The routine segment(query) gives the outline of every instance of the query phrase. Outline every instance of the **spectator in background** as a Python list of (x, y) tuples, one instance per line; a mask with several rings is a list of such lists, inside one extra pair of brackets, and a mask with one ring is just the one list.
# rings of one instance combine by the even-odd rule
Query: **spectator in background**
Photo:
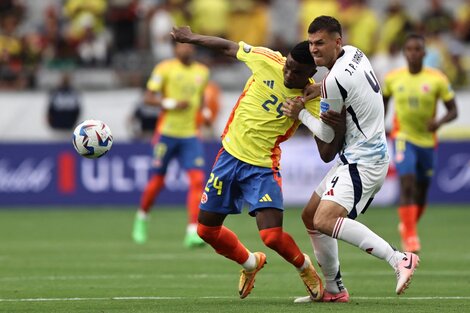
[(329, 16), (333, 16), (340, 17), (340, 6), (338, 0), (300, 0), (299, 19), (299, 30), (300, 40), (305, 40), (306, 35), (308, 31), (309, 26), (313, 19), (317, 17), (322, 15)]
[(342, 21), (346, 31), (347, 42), (352, 45), (357, 47), (367, 55), (372, 55), (375, 51), (377, 39), (377, 31), (379, 28), (379, 22), (375, 12), (370, 8), (368, 6), (367, 0), (353, 0), (352, 5), (348, 6), (342, 14)]
[(192, 0), (189, 5), (189, 11), (192, 13), (190, 26), (196, 32), (202, 33), (213, 36), (226, 37), (228, 28), (228, 20), (230, 12), (230, 0), (219, 0), (215, 1), (211, 0)]
[(133, 50), (136, 48), (136, 42), (138, 19), (137, 13), (139, 0), (108, 0), (107, 21), (110, 26), (112, 34), (113, 48), (113, 52), (117, 52)]
[(268, 32), (270, 28), (269, 12), (268, 8), (269, 0), (263, 0), (257, 1), (251, 0), (232, 1), (232, 10), (229, 19), (228, 39), (235, 42), (238, 42), (243, 40), (253, 45), (265, 46), (269, 37)]
[(46, 8), (44, 12), (44, 18), (38, 30), (41, 39), (41, 51), (42, 63), (47, 67), (53, 69), (69, 69), (75, 67), (76, 63), (76, 57), (74, 48), (67, 40), (66, 34), (64, 32), (63, 22), (60, 17), (59, 8), (52, 5)]
[(135, 108), (130, 118), (130, 128), (134, 138), (141, 140), (150, 141), (152, 137), (156, 127), (161, 110), (161, 108), (145, 104), (144, 97), (146, 88), (145, 84), (142, 89), (142, 93), (139, 99), (136, 104)]
[(23, 72), (23, 63), (22, 56), (24, 52), (22, 37), (18, 29), (18, 26), (20, 22), (20, 16), (13, 10), (4, 13), (4, 15), (0, 16), (0, 89), (14, 89), (12, 90), (22, 89), (27, 86), (27, 81)]
[(456, 12), (457, 12), (456, 21), (456, 33), (458, 38), (462, 41), (466, 43), (470, 43), (470, 0), (466, 0), (463, 4), (461, 4)]
[(70, 131), (72, 131), (76, 124), (80, 114), (82, 102), (80, 94), (71, 86), (71, 76), (67, 73), (63, 73), (59, 85), (55, 89), (50, 92), (47, 116), (47, 120), (49, 125), (60, 138), (70, 138), (71, 134)]
[[(394, 97), (395, 116), (392, 137), (395, 141), (395, 164), (400, 177), (400, 205), (398, 212), (400, 221), (399, 230), (401, 236), (403, 249), (407, 251), (418, 252), (421, 248), (417, 230), (417, 224), (425, 210), (427, 203), (427, 193), (433, 174), (435, 164), (436, 140), (436, 131), (443, 125), (451, 121), (457, 117), (457, 109), (455, 101), (455, 95), (446, 76), (438, 70), (425, 67), (423, 63), (425, 53), (425, 38), (419, 35), (412, 34), (407, 37), (404, 47), (404, 52), (408, 65), (393, 71), (386, 77), (383, 92), (386, 115), (389, 98)], [(436, 117), (437, 106), (438, 100), (442, 100), (447, 110), (446, 114), (440, 118)]]
[(162, 61), (162, 60), (171, 58), (174, 56), (173, 43), (170, 33), (175, 23), (171, 14), (172, 8), (172, 4), (165, 0), (162, 4), (152, 7), (149, 12), (149, 20), (148, 24), (150, 45), (154, 59), (157, 63)]
[(371, 63), (373, 67), (380, 84), (382, 85), (384, 81), (385, 76), (392, 70), (406, 65), (406, 60), (402, 54), (401, 43), (401, 38), (396, 38), (389, 46), (389, 50), (384, 52), (379, 52), (375, 54), (371, 59)]
[(64, 14), (69, 20), (67, 31), (67, 36), (70, 41), (76, 48), (80, 62), (85, 66), (98, 65), (106, 65), (108, 54), (109, 37), (106, 31), (105, 26), (104, 16), (107, 8), (107, 4), (106, 0), (69, 0), (65, 3), (64, 10)]
[(134, 226), (132, 236), (136, 243), (145, 243), (147, 239), (147, 217), (155, 200), (164, 186), (164, 181), (169, 162), (176, 158), (189, 177), (189, 188), (187, 199), (188, 222), (184, 246), (193, 247), (204, 245), (204, 241), (197, 235), (197, 220), (200, 198), (203, 191), (205, 175), (203, 170), (204, 164), (203, 147), (198, 137), (197, 116), (203, 104), (203, 94), (209, 78), (209, 69), (200, 63), (193, 60), (195, 50), (192, 45), (177, 43), (175, 47), (175, 54), (176, 58), (164, 61), (156, 65), (147, 84), (147, 88), (144, 98), (145, 103), (162, 108), (161, 117), (155, 131), (155, 136), (153, 142), (153, 165), (152, 175), (142, 195), (140, 206), (135, 217)]
[(395, 0), (390, 2), (389, 6), (387, 8), (386, 16), (382, 23), (381, 28), (378, 39), (378, 43), (377, 52), (383, 53), (387, 53), (390, 49), (391, 44), (396, 42), (403, 46), (403, 41), (405, 36), (407, 32), (413, 30), (414, 26), (412, 21), (398, 0)]
[(427, 7), (423, 14), (421, 18), (421, 23), (427, 33), (448, 33), (452, 30), (453, 24), (453, 18), (452, 13), (445, 8), (442, 4), (442, 0), (430, 0), (430, 6)]

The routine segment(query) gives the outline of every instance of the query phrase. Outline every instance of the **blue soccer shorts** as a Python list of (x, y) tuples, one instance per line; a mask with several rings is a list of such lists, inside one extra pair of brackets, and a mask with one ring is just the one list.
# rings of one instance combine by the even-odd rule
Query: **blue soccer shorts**
[(274, 208), (283, 210), (282, 179), (278, 170), (274, 170), (270, 168), (255, 166), (244, 162), (234, 157), (222, 148), (217, 157), (208, 181), (201, 199), (200, 209), (206, 211), (223, 214), (241, 214), (245, 202), (248, 204), (250, 216), (254, 216), (257, 210), (263, 208)]
[(155, 174), (165, 175), (170, 161), (174, 158), (176, 158), (181, 166), (184, 170), (199, 169), (203, 169), (204, 165), (203, 148), (201, 141), (197, 137), (181, 138), (160, 135), (157, 142), (153, 145), (153, 156), (152, 167)]
[(395, 141), (395, 163), (398, 174), (402, 176), (411, 174), (415, 175), (417, 181), (422, 182), (428, 182), (431, 180), (434, 173), (434, 169), (436, 160), (435, 153), (435, 148), (421, 147), (405, 140), (397, 139)]

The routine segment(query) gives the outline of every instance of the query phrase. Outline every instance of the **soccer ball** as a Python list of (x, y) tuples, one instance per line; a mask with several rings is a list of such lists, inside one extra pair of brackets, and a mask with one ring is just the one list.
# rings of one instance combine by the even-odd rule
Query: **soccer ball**
[(110, 128), (103, 122), (98, 120), (93, 120), (89, 119), (82, 122), (78, 125), (76, 127), (73, 134), (73, 144), (75, 149), (81, 156), (92, 159), (98, 158), (106, 154), (111, 148), (113, 143), (113, 139)]

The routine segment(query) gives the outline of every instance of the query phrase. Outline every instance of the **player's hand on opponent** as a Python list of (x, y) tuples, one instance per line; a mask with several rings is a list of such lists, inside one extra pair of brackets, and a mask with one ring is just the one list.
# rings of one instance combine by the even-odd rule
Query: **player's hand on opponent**
[(283, 103), (281, 110), (283, 114), (290, 118), (297, 120), (299, 116), (300, 111), (305, 108), (304, 103), (302, 97), (297, 97), (295, 98), (290, 98), (292, 99), (286, 98), (286, 99)]
[(174, 40), (181, 43), (186, 43), (190, 42), (191, 38), (193, 35), (193, 34), (190, 27), (188, 26), (183, 26), (181, 27), (173, 27), (173, 29), (170, 33)]
[(319, 83), (315, 83), (317, 84), (311, 84), (306, 86), (303, 91), (304, 97), (304, 101), (306, 102), (312, 99), (319, 97), (321, 94), (321, 84)]
[(346, 110), (345, 106), (343, 106), (341, 112), (337, 112), (332, 110), (329, 110), (325, 112), (322, 112), (320, 116), (322, 121), (333, 128), (336, 134), (345, 134), (346, 130)]

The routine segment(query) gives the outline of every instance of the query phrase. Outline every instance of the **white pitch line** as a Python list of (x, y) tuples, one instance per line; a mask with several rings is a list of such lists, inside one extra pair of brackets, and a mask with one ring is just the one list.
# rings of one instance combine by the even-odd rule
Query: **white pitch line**
[[(197, 297), (161, 297), (151, 296), (149, 297), (112, 297), (80, 298), (76, 297), (72, 298), (36, 298), (14, 299), (0, 299), (0, 302), (32, 302), (63, 301), (107, 301), (112, 300), (125, 301), (148, 300), (178, 300), (201, 299), (235, 299), (238, 297), (232, 296), (219, 296)], [(351, 301), (358, 300), (406, 300), (411, 301), (448, 300), (470, 300), (470, 296), (430, 296), (428, 297), (351, 297)], [(252, 297), (249, 298), (268, 299), (287, 299), (283, 297)]]
[[(169, 274), (128, 274), (126, 275), (66, 275), (24, 276), (14, 276), (0, 277), (0, 282), (31, 281), (60, 281), (83, 280), (102, 280), (125, 279), (141, 279), (146, 278), (171, 279), (182, 276), (181, 275)], [(433, 271), (419, 270), (419, 276), (444, 276), (446, 277), (453, 276), (461, 277), (470, 275), (470, 271)], [(387, 276), (394, 275), (389, 271), (372, 271), (370, 272), (342, 272), (343, 277), (363, 277), (364, 275), (371, 276)], [(203, 273), (199, 274), (188, 274), (183, 276), (188, 279), (215, 278), (224, 278), (233, 276), (233, 273), (224, 273), (210, 274)], [(275, 275), (267, 273), (266, 275)]]

